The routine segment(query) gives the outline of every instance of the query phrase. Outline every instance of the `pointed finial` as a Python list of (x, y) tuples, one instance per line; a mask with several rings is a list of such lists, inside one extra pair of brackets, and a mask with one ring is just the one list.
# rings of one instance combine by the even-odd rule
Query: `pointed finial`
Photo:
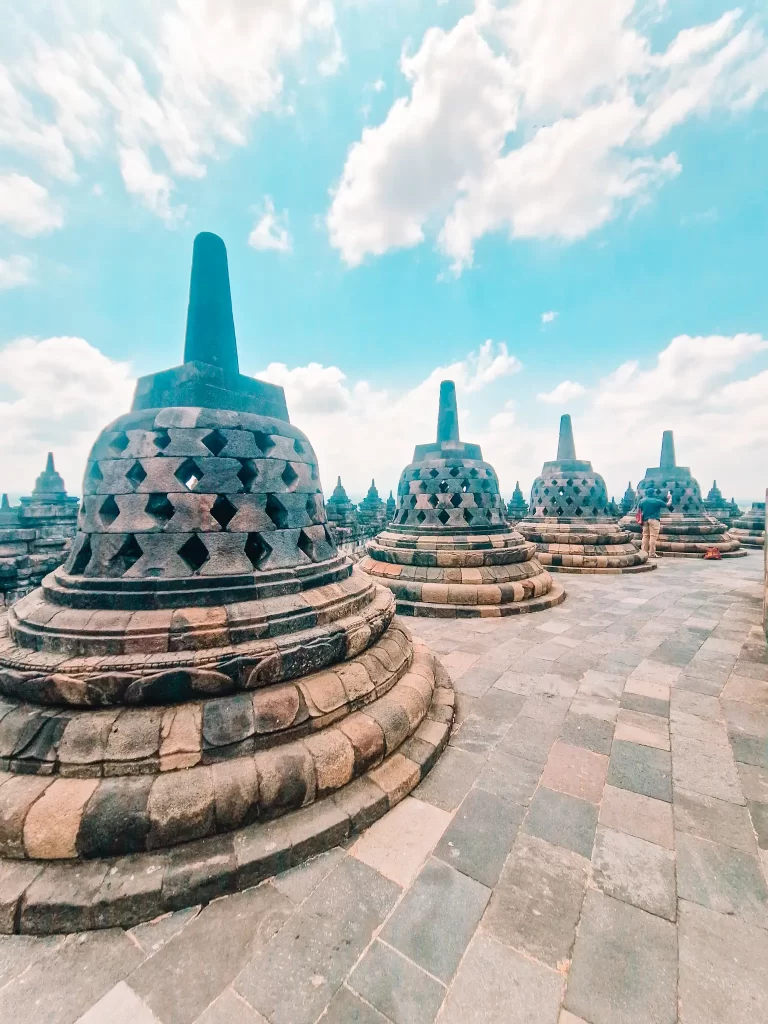
[(569, 414), (561, 415), (557, 456), (557, 461), (572, 461), (576, 459), (576, 455), (571, 418)]
[(440, 389), (439, 408), (437, 434), (437, 443), (446, 442), (459, 442), (458, 416), (455, 383), (449, 380), (441, 382)]
[(50, 473), (55, 472), (54, 459), (53, 454), (54, 453), (50, 452), (47, 454), (47, 458), (45, 470), (46, 473)]
[(337, 487), (341, 487), (341, 479), (340, 474), (337, 478)]
[(10, 510), (10, 504), (9, 499), (7, 493), (3, 493), (0, 505), (0, 510), (5, 511)]
[(184, 358), (184, 362), (197, 361), (213, 365), (232, 375), (239, 374), (239, 367), (230, 288), (226, 248), (222, 239), (213, 233), (201, 232), (194, 240)]
[(663, 433), (661, 454), (660, 463), (660, 468), (675, 468), (676, 462), (674, 440), (673, 431), (666, 429)]

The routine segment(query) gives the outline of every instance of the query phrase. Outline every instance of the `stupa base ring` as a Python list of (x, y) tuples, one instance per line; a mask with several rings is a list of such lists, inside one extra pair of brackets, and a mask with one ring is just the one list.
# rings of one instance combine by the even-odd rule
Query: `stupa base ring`
[(340, 844), (371, 825), (411, 792), (432, 769), (448, 742), (454, 714), (454, 690), (449, 675), (435, 657), (435, 684), (428, 712), (413, 734), (378, 765), (330, 796), (270, 821), (161, 850), (119, 857), (88, 860), (50, 861), (0, 859), (0, 934), (47, 935), (116, 927), (129, 928), (164, 913), (203, 903), (257, 885), (261, 881)]
[(618, 566), (599, 566), (559, 564), (549, 563), (543, 560), (540, 551), (537, 556), (549, 573), (590, 574), (598, 575), (607, 574), (628, 574), (652, 571), (658, 567), (652, 562), (648, 561), (632, 565)]
[(522, 601), (517, 601), (500, 604), (477, 604), (473, 605), (444, 603), (434, 603), (396, 599), (396, 609), (399, 614), (405, 616), (439, 618), (495, 618), (541, 611), (557, 606), (565, 601), (566, 593), (562, 585), (553, 581), (550, 590), (545, 594)]
[[(678, 550), (672, 550), (665, 547), (663, 550), (657, 547), (657, 556), (667, 558), (672, 557), (698, 559), (704, 559), (706, 554), (706, 549), (694, 551)], [(735, 550), (719, 550), (721, 559), (744, 557), (749, 553), (743, 547)]]

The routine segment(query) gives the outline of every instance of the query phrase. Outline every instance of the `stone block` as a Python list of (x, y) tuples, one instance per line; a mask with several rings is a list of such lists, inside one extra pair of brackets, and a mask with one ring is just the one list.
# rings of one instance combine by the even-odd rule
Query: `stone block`
[(591, 856), (598, 814), (597, 808), (589, 802), (539, 786), (531, 803), (528, 815), (523, 825), (524, 832), (570, 850), (587, 858)]
[(676, 918), (675, 858), (673, 852), (639, 838), (601, 826), (597, 831), (592, 860), (594, 882), (606, 894), (671, 921)]
[(497, 881), (516, 836), (525, 811), (524, 806), (513, 804), (480, 788), (475, 788), (467, 795), (435, 850), (435, 856), (488, 887), (493, 887)]

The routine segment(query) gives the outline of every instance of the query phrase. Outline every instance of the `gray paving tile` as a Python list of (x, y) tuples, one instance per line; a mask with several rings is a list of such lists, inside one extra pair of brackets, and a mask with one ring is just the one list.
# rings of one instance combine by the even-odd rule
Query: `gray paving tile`
[(494, 794), (514, 804), (528, 804), (535, 791), (542, 772), (542, 765), (497, 750), (489, 757), (477, 778), (476, 786)]
[(540, 786), (536, 792), (523, 826), (523, 832), (571, 850), (587, 858), (591, 855), (598, 815), (598, 808), (592, 803)]
[(297, 866), (276, 876), (273, 882), (275, 888), (297, 905), (304, 901), (345, 855), (345, 851), (337, 847), (329, 851), (324, 852)]
[(564, 1005), (567, 1010), (594, 1024), (677, 1024), (677, 933), (674, 924), (594, 890), (587, 890), (570, 971)]
[(768, 850), (768, 802), (749, 801), (748, 808), (753, 828), (757, 838), (758, 846), (760, 850)]
[(511, 724), (519, 714), (525, 702), (525, 698), (521, 695), (508, 692), (494, 687), (474, 704), (474, 713), (483, 718), (496, 722), (506, 722)]
[[(129, 985), (165, 1024), (190, 1024), (229, 984), (259, 949), (263, 947), (294, 911), (293, 904), (268, 883), (259, 887), (211, 903), (173, 939), (129, 976)], [(200, 963), (206, 964), (206, 970), (200, 970)]]
[(551, 747), (558, 735), (560, 727), (560, 719), (550, 722), (539, 721), (525, 716), (521, 714), (509, 728), (506, 735), (497, 748), (503, 752), (530, 761), (544, 765), (546, 761)]
[(121, 981), (108, 992), (93, 1006), (77, 1020), (77, 1024), (133, 1024), (163, 1024), (143, 1001), (125, 982)]
[(194, 1024), (268, 1024), (265, 1018), (246, 1003), (246, 1002), (230, 988), (223, 991), (197, 1020)]
[(669, 752), (646, 746), (625, 741), (616, 740), (613, 744), (608, 768), (607, 783), (617, 788), (624, 789), (657, 799), (672, 802), (671, 760)]
[(637, 694), (624, 692), (621, 697), (620, 702), (621, 707), (629, 710), (656, 716), (663, 718), (668, 718), (670, 713), (670, 701), (659, 699)]
[(0, 988), (5, 985), (13, 978), (34, 965), (39, 961), (55, 952), (61, 947), (65, 940), (65, 936), (53, 936), (42, 938), (17, 935), (0, 935)]
[[(493, 685), (502, 673), (502, 669), (474, 665), (465, 671), (454, 683), (456, 690), (473, 697), (482, 697)], [(431, 644), (432, 648), (436, 650), (435, 644)]]
[(389, 1020), (364, 1001), (355, 993), (343, 986), (338, 990), (320, 1019), (319, 1024), (392, 1024)]
[(424, 969), (447, 984), (455, 971), (481, 917), (490, 895), (489, 889), (439, 860), (431, 859), (422, 870), (382, 930), (381, 937)]
[(432, 1024), (445, 996), (446, 987), (392, 948), (377, 939), (351, 974), (348, 985), (395, 1024)]
[(461, 803), (483, 767), (486, 758), (482, 755), (471, 753), (449, 746), (443, 753), (424, 781), (412, 792), (414, 796), (444, 810), (452, 811)]
[(566, 717), (561, 730), (560, 737), (564, 742), (587, 749), (600, 754), (610, 754), (614, 728), (612, 723), (588, 715), (576, 714), (570, 712)]
[(593, 879), (598, 888), (610, 896), (672, 921), (676, 916), (675, 856), (672, 851), (623, 832), (598, 826), (592, 858)]
[(687, 791), (675, 785), (673, 799), (674, 821), (676, 830), (683, 832), (752, 854), (756, 854), (756, 845), (749, 813), (747, 808), (703, 794)]
[(679, 1024), (751, 1024), (768, 1019), (768, 932), (736, 919), (681, 900), (679, 911), (679, 991), (680, 1009)]
[(672, 806), (667, 802), (653, 799), (640, 794), (606, 785), (604, 789), (599, 815), (600, 824), (672, 850), (674, 846), (674, 835)]
[(510, 726), (509, 722), (502, 720), (495, 721), (481, 717), (475, 713), (471, 713), (452, 736), (450, 742), (452, 747), (471, 753), (486, 757), (505, 736)]
[(684, 833), (676, 833), (678, 891), (679, 897), (725, 914), (733, 914), (748, 923), (768, 929), (768, 890), (757, 859), (738, 850), (696, 838)]
[(317, 1019), (395, 903), (401, 891), (397, 885), (353, 857), (345, 857), (320, 884), (267, 946), (256, 954), (235, 979), (234, 989), (273, 1024), (309, 1024)]
[(487, 886), (494, 887), (514, 841), (525, 812), (525, 806), (513, 804), (482, 789), (476, 788), (471, 790), (457, 811), (452, 823), (445, 832), (434, 852), (435, 856)]
[(563, 981), (562, 976), (540, 964), (536, 964), (487, 935), (479, 934), (473, 940), (463, 961), (440, 1016), (440, 1024), (543, 1024), (557, 1024)]
[(532, 836), (520, 835), (505, 866), (482, 921), (482, 931), (555, 969), (561, 969), (570, 957), (588, 876), (589, 862), (580, 855)]
[(182, 931), (200, 912), (200, 905), (190, 908), (166, 914), (152, 921), (140, 924), (131, 929), (129, 933), (147, 955), (150, 956), (157, 952), (169, 941)]

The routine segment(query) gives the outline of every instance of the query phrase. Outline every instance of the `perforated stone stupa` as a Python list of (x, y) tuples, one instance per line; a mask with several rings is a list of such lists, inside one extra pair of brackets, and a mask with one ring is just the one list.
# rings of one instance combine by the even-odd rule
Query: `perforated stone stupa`
[(564, 590), (535, 559), (535, 548), (509, 526), (495, 471), (482, 457), (480, 446), (459, 441), (455, 386), (451, 380), (441, 383), (436, 443), (416, 445), (412, 462), (405, 467), (399, 481), (396, 516), (388, 528), (367, 544), (367, 555), (358, 564), (371, 577), (385, 583), (395, 595), (398, 611), (404, 614), (439, 617), (501, 616), (551, 607), (564, 600)]
[(373, 479), (371, 485), (364, 499), (358, 506), (358, 513), (361, 529), (365, 537), (371, 537), (386, 525), (388, 521), (387, 512), (385, 503), (380, 497)]
[(416, 785), (438, 757), (451, 727), (453, 696), (448, 678), (427, 648), (413, 643), (404, 625), (394, 621), (394, 597), (339, 554), (328, 529), (316, 458), (307, 436), (290, 423), (282, 388), (239, 374), (224, 243), (214, 234), (195, 239), (184, 365), (138, 380), (132, 409), (101, 432), (86, 464), (80, 529), (67, 562), (10, 610), (0, 629), (0, 873), (2, 884), (0, 929), (42, 933), (129, 924), (249, 885), (344, 839), (382, 814)]
[(518, 480), (517, 480), (511, 499), (507, 504), (507, 519), (514, 525), (527, 516), (529, 510), (529, 506), (524, 497)]
[(357, 506), (350, 500), (339, 476), (331, 497), (326, 504), (327, 519), (334, 539), (338, 545), (351, 545), (356, 543), (360, 532)]
[(711, 488), (703, 502), (705, 509), (715, 518), (722, 522), (729, 528), (734, 517), (731, 503), (724, 498), (720, 489), (715, 479)]
[(541, 474), (533, 483), (529, 516), (517, 525), (523, 536), (535, 544), (539, 560), (551, 571), (577, 573), (620, 573), (645, 571), (655, 568), (628, 531), (617, 524), (615, 507), (609, 500), (604, 479), (593, 470), (591, 462), (577, 459), (570, 415), (564, 415), (561, 419), (556, 461), (545, 462)]
[[(697, 558), (703, 558), (710, 549), (717, 549), (722, 557), (734, 557), (746, 554), (735, 537), (728, 532), (724, 524), (706, 511), (698, 483), (688, 467), (678, 466), (676, 460), (673, 432), (669, 430), (663, 432), (660, 466), (648, 468), (637, 489), (638, 502), (648, 495), (664, 498), (669, 491), (672, 495), (672, 512), (662, 511), (657, 549), (658, 555)], [(638, 536), (642, 528), (632, 514), (621, 520), (621, 525)]]
[(389, 496), (386, 502), (386, 514), (387, 524), (393, 520), (396, 513), (396, 502), (393, 495), (393, 492), (390, 490)]
[(636, 506), (637, 500), (637, 496), (630, 480), (620, 503), (620, 508), (622, 515), (628, 515)]
[(733, 521), (729, 531), (743, 546), (751, 548), (763, 548), (765, 541), (766, 502), (754, 502), (748, 511), (744, 512), (741, 516)]

